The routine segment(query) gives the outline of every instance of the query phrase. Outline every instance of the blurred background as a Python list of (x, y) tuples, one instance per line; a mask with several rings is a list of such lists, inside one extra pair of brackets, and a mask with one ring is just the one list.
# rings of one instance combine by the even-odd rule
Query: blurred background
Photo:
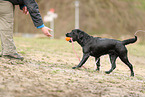
[[(110, 36), (114, 38), (119, 38), (123, 36), (133, 36), (134, 33), (138, 30), (145, 30), (145, 0), (79, 0), (79, 28), (88, 33), (92, 35), (103, 35)], [(42, 18), (44, 18), (44, 17), (51, 8), (54, 8), (58, 16), (54, 21), (55, 25), (55, 38), (60, 38), (65, 37), (65, 33), (69, 32), (73, 29), (75, 28), (75, 0), (36, 0), (39, 6), (39, 8)], [(30, 16), (29, 15), (25, 15), (20, 11), (18, 6), (16, 6), (15, 11), (15, 23), (14, 32), (17, 33), (27, 33), (34, 34), (34, 33), (38, 34), (42, 34), (41, 30), (39, 30), (35, 28)], [(145, 33), (140, 32), (142, 33), (138, 33), (139, 38), (144, 41)], [(50, 27), (50, 26), (49, 22), (44, 24)]]

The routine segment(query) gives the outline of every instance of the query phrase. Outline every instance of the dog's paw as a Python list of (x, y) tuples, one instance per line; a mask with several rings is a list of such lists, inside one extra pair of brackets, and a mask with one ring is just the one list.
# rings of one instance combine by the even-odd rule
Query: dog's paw
[(132, 72), (131, 75), (131, 77), (134, 77), (134, 72)]
[(110, 74), (110, 72), (109, 71), (105, 71), (106, 74)]
[(76, 67), (72, 67), (72, 69), (80, 69), (82, 67), (74, 66)]
[(96, 71), (100, 71), (99, 67), (98, 69), (97, 67)]
[(97, 69), (94, 71), (98, 72), (101, 71)]
[(72, 69), (76, 69), (78, 67), (72, 67)]

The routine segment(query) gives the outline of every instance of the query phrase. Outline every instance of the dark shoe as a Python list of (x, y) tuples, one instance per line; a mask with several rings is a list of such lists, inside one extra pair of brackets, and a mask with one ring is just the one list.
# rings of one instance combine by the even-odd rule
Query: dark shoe
[(3, 57), (7, 57), (11, 59), (12, 58), (17, 59), (23, 61), (24, 59), (25, 58), (21, 56), (17, 53), (13, 53), (15, 54), (3, 55)]

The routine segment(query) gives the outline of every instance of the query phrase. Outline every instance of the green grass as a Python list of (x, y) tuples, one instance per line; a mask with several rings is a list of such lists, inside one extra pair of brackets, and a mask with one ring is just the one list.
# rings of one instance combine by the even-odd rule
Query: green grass
[[(61, 52), (69, 53), (73, 53), (72, 47), (71, 43), (70, 43), (66, 41), (64, 40), (66, 39), (56, 39), (52, 40), (47, 38), (41, 39), (43, 38), (27, 38), (15, 37), (16, 44), (17, 48), (20, 53), (25, 55), (26, 54), (30, 53), (31, 52), (35, 53), (37, 51), (43, 52), (46, 53), (44, 52), (54, 53), (54, 52), (60, 55), (64, 53)], [(135, 44), (127, 45), (128, 50), (130, 54), (136, 56), (145, 57), (145, 53), (144, 46), (145, 48), (145, 43), (139, 44), (141, 43), (133, 43)], [(74, 43), (75, 47), (75, 48), (78, 52), (79, 54), (81, 50), (81, 47), (76, 43)], [(44, 54), (43, 56), (44, 56), (47, 57), (45, 56), (50, 57)]]
[(142, 43), (143, 44), (137, 43), (133, 43), (135, 44), (129, 45), (127, 46), (128, 50), (128, 52), (135, 56), (144, 57), (145, 57), (145, 52), (144, 47), (145, 49), (145, 42), (144, 44)]
[(136, 5), (137, 7), (143, 10), (145, 10), (145, 0), (133, 0), (140, 3), (139, 5)]

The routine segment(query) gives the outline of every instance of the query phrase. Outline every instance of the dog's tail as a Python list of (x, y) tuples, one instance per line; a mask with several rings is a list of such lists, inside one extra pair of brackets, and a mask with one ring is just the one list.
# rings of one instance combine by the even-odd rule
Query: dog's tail
[(144, 30), (137, 30), (134, 35), (135, 37), (136, 38), (128, 39), (121, 42), (125, 45), (136, 42), (137, 40), (137, 36), (135, 35), (139, 32), (145, 32)]
[(137, 40), (137, 36), (135, 34), (135, 38), (128, 39), (121, 42), (125, 45), (127, 45), (131, 43), (135, 43)]

